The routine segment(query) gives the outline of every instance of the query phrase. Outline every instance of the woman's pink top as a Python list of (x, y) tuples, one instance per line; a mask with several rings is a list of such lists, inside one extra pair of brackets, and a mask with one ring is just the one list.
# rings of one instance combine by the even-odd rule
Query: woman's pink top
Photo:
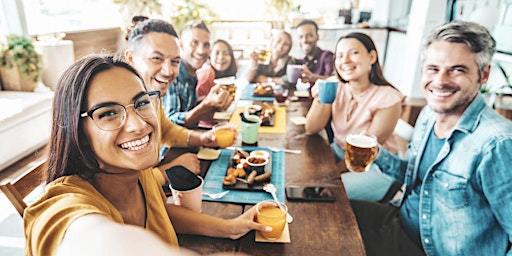
[[(367, 130), (370, 126), (374, 115), (377, 110), (387, 108), (399, 102), (404, 102), (405, 98), (399, 91), (389, 86), (377, 86), (373, 84), (363, 93), (357, 97), (353, 97), (348, 84), (339, 83), (336, 99), (332, 106), (332, 120), (331, 124), (334, 134), (334, 139), (341, 148), (345, 149), (346, 136), (350, 133), (361, 133)], [(389, 152), (397, 153), (397, 145), (392, 135), (383, 145)]]
[(198, 82), (196, 89), (197, 98), (202, 99), (208, 94), (211, 89), (215, 84), (214, 82), (215, 78), (215, 72), (213, 68), (210, 64), (206, 63), (206, 64), (196, 71)]

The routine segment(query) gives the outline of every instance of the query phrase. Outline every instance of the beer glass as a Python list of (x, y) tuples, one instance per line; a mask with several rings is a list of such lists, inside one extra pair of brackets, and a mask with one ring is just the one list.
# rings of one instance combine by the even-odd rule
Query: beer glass
[(270, 63), (271, 57), (271, 49), (265, 48), (261, 48), (263, 49), (258, 49), (258, 64), (268, 65)]
[(376, 137), (371, 135), (355, 134), (349, 134), (346, 139), (346, 143), (345, 162), (348, 170), (355, 172), (366, 172), (373, 161), (376, 157), (377, 153), (377, 147), (378, 145)]

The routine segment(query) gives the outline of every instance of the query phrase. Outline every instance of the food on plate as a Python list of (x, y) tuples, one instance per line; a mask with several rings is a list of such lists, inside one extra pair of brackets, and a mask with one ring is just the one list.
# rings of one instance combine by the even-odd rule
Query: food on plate
[(223, 184), (226, 185), (234, 185), (236, 182), (236, 178), (234, 174), (230, 174), (226, 176), (225, 176), (223, 180)]
[(249, 184), (253, 184), (255, 178), (257, 173), (254, 169), (249, 175), (247, 178), (247, 183)]
[(254, 92), (253, 90), (254, 95), (263, 96), (273, 96), (274, 94), (272, 85), (268, 83), (256, 83), (254, 87)]
[(265, 181), (269, 179), (270, 179), (271, 175), (271, 173), (267, 172), (268, 173), (264, 173), (259, 175), (255, 177), (254, 176), (254, 181), (259, 181), (257, 182)]
[(262, 150), (255, 150), (251, 152), (250, 155), (259, 156), (269, 158), (270, 155), (268, 151)]
[(275, 107), (272, 105), (265, 102), (262, 104), (262, 108), (260, 113), (260, 117), (262, 120), (262, 125), (269, 125), (272, 123), (272, 119), (275, 113)]
[(267, 160), (265, 157), (249, 157), (247, 161), (250, 163), (255, 164), (262, 164), (268, 161)]
[(262, 106), (257, 104), (254, 104), (247, 107), (247, 114), (252, 115), (258, 115), (258, 116), (260, 115), (262, 110)]
[(251, 186), (256, 182), (261, 184), (261, 182), (269, 180), (271, 176), (271, 172), (265, 172), (264, 168), (270, 159), (270, 152), (263, 150), (255, 150), (251, 152), (251, 154), (241, 149), (236, 148), (231, 159), (231, 166), (229, 166), (226, 172), (226, 175), (223, 180), (223, 184), (227, 186), (233, 185), (237, 183), (237, 180), (247, 184)]

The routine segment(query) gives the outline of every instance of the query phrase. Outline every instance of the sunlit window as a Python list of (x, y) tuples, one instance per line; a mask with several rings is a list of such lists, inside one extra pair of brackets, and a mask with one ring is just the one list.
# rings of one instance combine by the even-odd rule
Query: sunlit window
[(3, 14), (1, 15), (0, 16), (0, 35), (4, 35), (7, 34), (6, 25), (6, 21), (4, 19), (3, 12), (4, 14), (3, 7), (0, 3), (0, 14)]
[(117, 7), (111, 0), (82, 0), (78, 1), (60, 0), (23, 0), (23, 4), (25, 12), (25, 17), (27, 24), (28, 33), (32, 35), (60, 32), (64, 32), (113, 27), (118, 27), (121, 21), (119, 15)]

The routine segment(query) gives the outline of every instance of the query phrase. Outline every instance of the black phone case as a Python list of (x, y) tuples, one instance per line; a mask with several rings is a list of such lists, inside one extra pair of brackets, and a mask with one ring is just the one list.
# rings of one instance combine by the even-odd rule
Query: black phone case
[[(311, 201), (326, 202), (334, 202), (335, 198), (333, 194), (331, 189), (327, 187), (313, 187), (291, 186), (287, 186), (285, 189), (286, 196), (288, 200), (293, 201), (308, 201), (313, 202)], [(306, 188), (322, 188), (328, 191), (330, 195), (331, 196), (319, 196), (317, 193), (313, 194), (305, 195), (302, 191)], [(296, 189), (301, 191), (301, 196), (297, 196), (296, 193), (292, 192), (292, 190), (296, 190)]]

